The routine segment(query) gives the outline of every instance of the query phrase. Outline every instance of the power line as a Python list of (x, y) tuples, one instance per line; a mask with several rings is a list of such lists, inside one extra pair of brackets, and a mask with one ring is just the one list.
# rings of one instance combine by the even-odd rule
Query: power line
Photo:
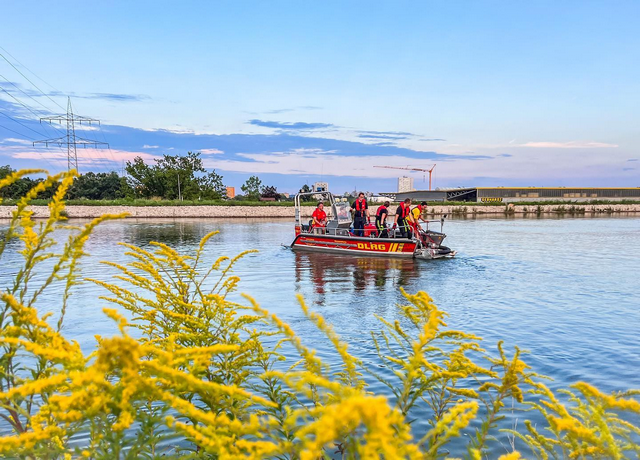
[(39, 132), (24, 124), (18, 120), (8, 115), (2, 111), (0, 111), (0, 115), (1, 114), (18, 124), (33, 132), (39, 136), (42, 136), (42, 133)]
[(30, 73), (55, 91), (59, 93), (64, 94), (64, 93), (43, 79), (36, 74), (32, 71), (25, 65), (8, 51), (0, 45), (0, 49), (4, 51), (7, 54), (15, 61), (28, 71)]
[(21, 88), (14, 83), (7, 79), (7, 78), (0, 74), (0, 78), (3, 78), (5, 81), (13, 86), (28, 97), (43, 107), (49, 112), (51, 112), (50, 109), (32, 96), (30, 95)]
[[(42, 115), (33, 110), (33, 109), (24, 103), (5, 89), (1, 87), (0, 88), (3, 91), (12, 98), (19, 104), (25, 108), (39, 119)], [(55, 126), (51, 126), (58, 134), (62, 134), (62, 132), (58, 130)], [(47, 130), (45, 126), (44, 130), (48, 133), (46, 134), (49, 135), (49, 134)]]
[[(17, 134), (22, 137), (26, 137), (26, 138), (31, 140), (35, 140), (35, 139), (31, 137), (17, 131), (11, 129), (3, 125), (0, 125), (0, 128), (4, 128), (4, 129), (12, 132), (15, 134)], [(1, 111), (0, 113), (2, 113)]]
[[(99, 130), (101, 135), (105, 142), (103, 143), (84, 138), (78, 138), (75, 134), (75, 127), (72, 121), (72, 129), (74, 137), (83, 141), (79, 143), (85, 147), (90, 144), (96, 146), (103, 144), (107, 146), (111, 158), (116, 165), (118, 163), (102, 130)], [(36, 78), (57, 92), (63, 94), (60, 90), (41, 78), (8, 51), (0, 46), (0, 49), (4, 52)], [(61, 105), (54, 100), (27, 77), (0, 52), (0, 56), (7, 62), (23, 77), (42, 94), (63, 110), (66, 110)], [(45, 117), (50, 122), (50, 126), (61, 136), (58, 140), (62, 140), (65, 136), (63, 132), (59, 131), (55, 125), (51, 124), (51, 121), (66, 121), (61, 117)], [(50, 112), (50, 109), (4, 77), (0, 75), (4, 79), (33, 100)], [(96, 166), (100, 166), (105, 170), (110, 170), (107, 166), (103, 164), (103, 160), (109, 161), (106, 157), (102, 157), (96, 154)], [(83, 122), (91, 124), (93, 122), (101, 123), (99, 121), (83, 117), (76, 116), (76, 119), (79, 123), (81, 128)], [(31, 112), (38, 116), (35, 112), (16, 98), (7, 91), (0, 87), (15, 100)], [(63, 153), (62, 146), (67, 144), (67, 158), (69, 158), (69, 144), (64, 142), (58, 143), (55, 142)], [(77, 155), (74, 144), (74, 157), (77, 170)], [(71, 102), (69, 98), (67, 110), (67, 115), (69, 115)], [(69, 133), (69, 126), (67, 126), (67, 138)], [(46, 123), (43, 127), (47, 132)], [(48, 146), (47, 141), (43, 142)], [(50, 139), (54, 141), (57, 139)], [(92, 156), (90, 151), (89, 155)]]
[[(27, 105), (21, 101), (16, 97), (4, 89), (5, 88), (0, 87), (1, 91), (2, 90), (30, 112), (38, 117), (40, 116)], [(19, 124), (42, 137), (42, 134), (3, 112), (0, 111), (4, 116)], [(45, 125), (39, 125), (44, 129), (45, 135), (49, 136), (51, 135)], [(52, 126), (54, 133), (62, 134), (57, 129), (55, 126)], [(61, 146), (58, 147), (64, 155), (64, 152)]]
[[(14, 133), (33, 141), (35, 139), (31, 137), (19, 132), (7, 127), (3, 125), (0, 125), (0, 128), (2, 128), (9, 131)], [(28, 129), (32, 129), (27, 126), (23, 124), (2, 112), (0, 112), (0, 114), (4, 115), (13, 121), (23, 126)], [(52, 170), (57, 168), (43, 155), (42, 154), (42, 159), (50, 166)], [(38, 134), (37, 131), (36, 134)]]
[[(108, 146), (108, 150), (111, 157), (116, 166), (115, 168), (117, 171), (118, 167), (118, 162), (115, 157), (115, 156), (112, 151), (109, 144), (107, 143)], [(102, 129), (102, 124), (99, 130), (99, 131), (104, 141), (107, 142), (107, 140), (105, 135)]]
[(0, 52), (0, 57), (1, 57), (8, 63), (21, 75), (28, 81), (36, 88), (46, 97), (59, 107), (64, 110), (64, 107), (63, 107), (54, 100), (48, 95), (45, 93), (27, 77), (10, 61), (1, 53)]

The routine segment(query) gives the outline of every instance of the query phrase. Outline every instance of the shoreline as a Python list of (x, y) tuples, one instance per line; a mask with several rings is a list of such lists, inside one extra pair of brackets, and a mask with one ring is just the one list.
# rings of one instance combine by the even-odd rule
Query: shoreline
[[(65, 208), (67, 218), (95, 218), (105, 214), (116, 214), (127, 213), (130, 218), (267, 218), (294, 218), (294, 208), (281, 206), (97, 206), (82, 206), (72, 205)], [(510, 204), (503, 206), (482, 206), (464, 205), (449, 206), (443, 205), (427, 207), (425, 214), (430, 216), (453, 215), (526, 215), (545, 214), (572, 215), (634, 213), (640, 213), (640, 204), (614, 204), (584, 205), (573, 203), (569, 205), (518, 205)], [(47, 218), (49, 214), (48, 206), (29, 206), (34, 218)], [(15, 206), (0, 206), (0, 219), (10, 219)], [(310, 218), (315, 208), (310, 206), (303, 206), (301, 210), (301, 217)], [(377, 206), (371, 206), (373, 215)]]

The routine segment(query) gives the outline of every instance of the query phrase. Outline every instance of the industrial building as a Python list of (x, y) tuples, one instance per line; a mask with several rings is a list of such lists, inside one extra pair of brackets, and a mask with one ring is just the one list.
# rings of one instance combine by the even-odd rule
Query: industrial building
[(640, 201), (640, 187), (630, 188), (606, 188), (586, 187), (582, 188), (562, 187), (477, 187), (473, 188), (440, 189), (431, 191), (423, 190), (382, 194), (400, 202), (407, 198), (417, 201), (443, 202), (450, 201), (493, 202), (515, 203), (520, 202), (552, 201), (585, 202), (596, 200), (612, 201), (633, 200)]
[(329, 184), (326, 182), (315, 182), (312, 186), (312, 191), (315, 192), (321, 192), (328, 191), (329, 189)]

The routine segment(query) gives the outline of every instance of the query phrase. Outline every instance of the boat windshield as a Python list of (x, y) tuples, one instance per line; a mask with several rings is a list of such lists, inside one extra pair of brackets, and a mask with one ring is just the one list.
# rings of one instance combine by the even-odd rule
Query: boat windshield
[(335, 203), (336, 211), (336, 217), (339, 222), (344, 222), (346, 221), (351, 222), (350, 206), (347, 201), (340, 201)]

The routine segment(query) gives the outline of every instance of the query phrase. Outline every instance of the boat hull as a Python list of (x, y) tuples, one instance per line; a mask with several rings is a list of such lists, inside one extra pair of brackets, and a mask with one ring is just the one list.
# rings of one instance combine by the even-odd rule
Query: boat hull
[(294, 240), (291, 246), (292, 249), (297, 250), (311, 251), (374, 256), (383, 257), (406, 258), (413, 258), (416, 248), (417, 243), (411, 240), (403, 238), (377, 238), (310, 234), (300, 233)]

